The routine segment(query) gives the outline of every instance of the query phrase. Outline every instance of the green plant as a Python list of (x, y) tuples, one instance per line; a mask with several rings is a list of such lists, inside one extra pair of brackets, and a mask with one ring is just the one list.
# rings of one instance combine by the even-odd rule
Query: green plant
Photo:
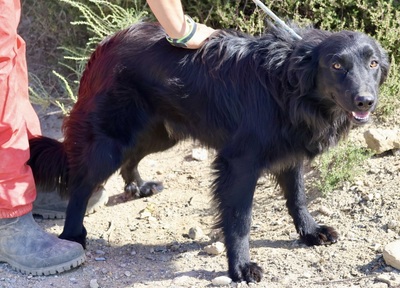
[[(64, 60), (58, 65), (63, 68), (64, 73), (59, 73), (54, 70), (52, 72), (60, 82), (60, 86), (63, 91), (62, 96), (54, 97), (50, 97), (39, 78), (31, 74), (31, 80), (30, 96), (32, 102), (41, 106), (47, 107), (51, 104), (58, 106), (66, 115), (72, 104), (76, 102), (77, 98), (76, 93), (78, 89), (80, 78), (90, 55), (101, 40), (117, 31), (125, 28), (130, 25), (139, 21), (145, 17), (148, 13), (142, 8), (137, 8), (142, 6), (139, 0), (131, 2), (128, 8), (124, 8), (121, 6), (124, 1), (117, 1), (120, 5), (104, 0), (90, 0), (85, 3), (75, 0), (58, 0), (77, 9), (80, 14), (79, 20), (71, 22), (71, 25), (86, 27), (89, 36), (84, 47), (68, 47), (64, 46), (61, 48), (64, 52)], [(69, 71), (68, 75), (65, 71)]]
[(335, 189), (339, 188), (342, 183), (346, 181), (352, 182), (355, 178), (355, 177), (361, 174), (363, 165), (362, 164), (367, 159), (371, 157), (373, 153), (369, 150), (357, 146), (348, 141), (344, 141), (340, 145), (317, 157), (314, 163), (314, 169), (320, 174), (315, 179), (313, 186), (317, 189), (324, 195), (326, 195)]

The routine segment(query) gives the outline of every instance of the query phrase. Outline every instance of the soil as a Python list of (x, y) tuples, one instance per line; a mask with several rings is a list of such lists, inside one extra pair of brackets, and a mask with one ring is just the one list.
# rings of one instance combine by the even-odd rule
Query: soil
[[(84, 223), (88, 231), (87, 262), (81, 267), (56, 276), (26, 276), (13, 271), (7, 264), (0, 264), (0, 287), (96, 287), (96, 283), (101, 287), (210, 287), (214, 278), (226, 274), (227, 266), (225, 252), (211, 257), (204, 251), (204, 247), (217, 241), (219, 233), (212, 230), (213, 214), (210, 203), (210, 185), (212, 181), (212, 171), (210, 166), (215, 152), (209, 150), (207, 159), (202, 161), (194, 160), (192, 156), (193, 149), (199, 146), (187, 140), (168, 151), (148, 156), (141, 162), (140, 169), (146, 179), (162, 180), (165, 188), (163, 192), (146, 199), (126, 200), (123, 196), (123, 181), (117, 172), (105, 185), (109, 198), (108, 204), (97, 212), (85, 217)], [(343, 183), (343, 187), (325, 196), (310, 190), (308, 207), (317, 221), (337, 228), (341, 236), (337, 244), (328, 246), (306, 247), (299, 240), (279, 189), (267, 174), (260, 178), (255, 197), (251, 235), (251, 257), (265, 269), (265, 278), (255, 287), (394, 287), (400, 284), (400, 272), (386, 265), (382, 257), (382, 248), (388, 243), (400, 238), (400, 195), (399, 191), (400, 153), (392, 152), (380, 157), (372, 157), (363, 164), (363, 173), (352, 183)], [(61, 113), (41, 113), (42, 128), (45, 135), (60, 139)], [(51, 233), (59, 234), (62, 230), (63, 220), (45, 220), (36, 218), (40, 225)], [(350, 139), (363, 145), (362, 130), (370, 127), (353, 130)], [(188, 237), (190, 228), (202, 229), (205, 235), (194, 240)], [(307, 176), (308, 187), (314, 179), (311, 172)]]
[[(23, 275), (14, 271), (6, 264), (0, 264), (0, 287), (64, 287), (213, 287), (212, 280), (217, 277), (227, 275), (226, 253), (212, 256), (204, 252), (204, 247), (218, 240), (219, 233), (211, 229), (214, 215), (211, 208), (210, 185), (213, 178), (210, 166), (215, 152), (209, 150), (207, 159), (200, 161), (192, 159), (192, 150), (199, 145), (188, 140), (165, 152), (149, 156), (142, 161), (140, 168), (143, 178), (163, 181), (164, 191), (149, 198), (126, 201), (123, 195), (123, 182), (117, 172), (105, 185), (109, 198), (108, 204), (97, 212), (85, 217), (84, 223), (88, 231), (87, 260), (85, 264), (71, 271), (51, 276), (39, 276)], [(379, 288), (400, 286), (400, 272), (386, 265), (382, 256), (382, 249), (388, 243), (400, 238), (400, 153), (393, 151), (381, 156), (372, 157), (362, 164), (363, 173), (353, 183), (343, 183), (342, 187), (326, 196), (314, 191), (308, 193), (309, 209), (317, 221), (334, 227), (341, 233), (338, 243), (328, 246), (306, 247), (299, 241), (279, 188), (266, 174), (260, 178), (255, 196), (250, 246), (251, 258), (262, 266), (265, 271), (264, 279), (258, 284), (251, 284), (252, 287), (305, 287), (309, 288), (324, 287), (372, 287)], [(61, 139), (60, 126), (63, 116), (57, 111), (38, 111), (42, 122), (43, 134)], [(64, 220), (45, 220), (36, 218), (40, 225), (50, 233), (60, 234)], [(350, 139), (365, 146), (362, 135), (363, 131), (378, 123), (352, 131)], [(187, 235), (192, 227), (200, 228), (204, 233), (203, 237), (192, 239)], [(306, 176), (308, 188), (314, 179), (311, 171)], [(392, 121), (388, 127), (398, 127), (398, 122)], [(241, 283), (238, 287), (247, 287), (247, 284)]]

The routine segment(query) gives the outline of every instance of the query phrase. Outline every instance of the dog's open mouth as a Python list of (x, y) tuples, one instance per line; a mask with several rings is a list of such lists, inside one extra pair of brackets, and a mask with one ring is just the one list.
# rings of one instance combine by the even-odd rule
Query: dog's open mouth
[(369, 121), (370, 116), (370, 112), (369, 111), (361, 112), (353, 112), (355, 111), (351, 112), (353, 122), (357, 123), (358, 124), (363, 124)]

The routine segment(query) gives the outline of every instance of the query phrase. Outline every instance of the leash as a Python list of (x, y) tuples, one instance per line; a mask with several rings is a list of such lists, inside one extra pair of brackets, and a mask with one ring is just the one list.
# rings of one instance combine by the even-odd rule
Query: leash
[(300, 40), (302, 39), (299, 35), (277, 16), (267, 7), (260, 1), (258, 0), (253, 0), (254, 3), (258, 6), (269, 16), (274, 20), (295, 38), (295, 39)]

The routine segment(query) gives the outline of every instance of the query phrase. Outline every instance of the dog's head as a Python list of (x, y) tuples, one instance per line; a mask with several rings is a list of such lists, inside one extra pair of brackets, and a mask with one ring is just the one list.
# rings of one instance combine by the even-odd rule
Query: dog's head
[[(346, 113), (353, 123), (360, 124), (366, 123), (369, 120), (370, 114), (376, 107), (378, 100), (378, 93), (379, 87), (387, 77), (389, 66), (387, 54), (377, 42), (363, 33), (347, 31), (340, 32), (314, 38), (320, 43), (313, 45), (312, 41), (302, 46), (303, 51), (294, 51), (297, 55), (290, 68), (292, 68), (294, 73), (290, 81), (294, 84), (297, 80), (300, 87), (301, 93), (308, 93), (313, 90), (320, 97), (322, 97), (321, 102), (327, 103), (331, 102), (335, 108), (340, 109)], [(307, 41), (306, 34), (302, 41)]]

